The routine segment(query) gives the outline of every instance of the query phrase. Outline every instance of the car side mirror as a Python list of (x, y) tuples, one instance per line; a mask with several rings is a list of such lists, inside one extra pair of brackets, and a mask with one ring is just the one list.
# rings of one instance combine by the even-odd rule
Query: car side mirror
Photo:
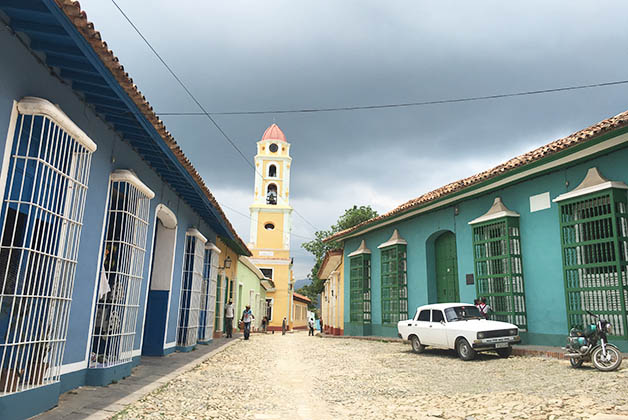
[(440, 323), (441, 325), (445, 325), (445, 321), (443, 320), (441, 320)]

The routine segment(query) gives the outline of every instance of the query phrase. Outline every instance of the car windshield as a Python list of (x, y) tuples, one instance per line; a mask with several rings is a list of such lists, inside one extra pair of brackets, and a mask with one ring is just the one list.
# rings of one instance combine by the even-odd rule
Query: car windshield
[(477, 307), (469, 305), (470, 306), (463, 306), (453, 307), (445, 309), (445, 315), (448, 322), (472, 319), (484, 319)]

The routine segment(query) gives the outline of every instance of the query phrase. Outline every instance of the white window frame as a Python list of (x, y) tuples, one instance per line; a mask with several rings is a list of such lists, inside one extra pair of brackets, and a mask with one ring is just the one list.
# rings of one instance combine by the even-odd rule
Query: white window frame
[(206, 327), (199, 329), (199, 340), (205, 341), (209, 341), (213, 336), (215, 322), (215, 318), (217, 290), (218, 259), (221, 252), (217, 246), (210, 242), (205, 245), (205, 254), (203, 276), (203, 285), (201, 295), (201, 312), (204, 316), (204, 319), (201, 319), (201, 324)]
[(96, 305), (94, 313), (89, 362), (89, 368), (107, 368), (131, 362), (138, 322), (141, 288), (144, 281), (144, 262), (150, 213), (150, 201), (154, 196), (154, 192), (149, 188), (130, 170), (119, 169), (110, 174), (109, 191), (102, 250), (102, 261), (99, 280), (96, 284)]
[[(0, 177), (1, 216), (0, 241), (2, 254), (7, 253), (6, 268), (0, 272), (0, 318), (5, 313), (6, 329), (0, 342), (0, 396), (23, 391), (59, 382), (67, 335), (69, 317), (92, 154), (98, 147), (60, 108), (41, 98), (27, 97), (13, 102)], [(20, 239), (16, 238), (20, 216), (25, 216)], [(10, 207), (15, 212), (12, 228), (8, 224), (8, 211)], [(7, 289), (9, 275), (14, 276), (10, 293)], [(11, 271), (14, 254), (17, 263)], [(35, 171), (29, 174), (28, 167)]]
[[(201, 289), (203, 281), (203, 273), (205, 254), (205, 245), (207, 240), (196, 228), (190, 228), (186, 233), (186, 238), (184, 254), (184, 264), (181, 283), (181, 287), (179, 311), (179, 318), (177, 324), (177, 347), (189, 347), (195, 345), (198, 339), (199, 320), (201, 301)], [(195, 250), (190, 254), (189, 249), (193, 245)]]

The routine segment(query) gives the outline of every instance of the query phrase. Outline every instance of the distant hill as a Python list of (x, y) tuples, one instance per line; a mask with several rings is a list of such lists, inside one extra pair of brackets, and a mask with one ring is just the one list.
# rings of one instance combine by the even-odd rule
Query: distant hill
[(300, 289), (300, 288), (310, 284), (311, 283), (311, 279), (304, 279), (300, 280), (296, 280), (294, 285), (294, 289), (295, 291)]

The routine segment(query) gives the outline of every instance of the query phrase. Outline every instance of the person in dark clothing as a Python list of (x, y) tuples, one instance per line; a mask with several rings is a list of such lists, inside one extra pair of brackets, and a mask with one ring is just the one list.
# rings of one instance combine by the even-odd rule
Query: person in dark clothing
[(231, 300), (230, 300), (226, 306), (225, 309), (225, 327), (226, 337), (228, 338), (232, 338), (233, 327), (234, 309), (235, 311), (234, 306)]
[(308, 336), (314, 336), (314, 322), (313, 318), (310, 318), (308, 321), (308, 325), (309, 331)]
[(282, 322), (282, 335), (284, 335), (286, 334), (287, 326), (287, 321), (285, 317), (284, 318)]

